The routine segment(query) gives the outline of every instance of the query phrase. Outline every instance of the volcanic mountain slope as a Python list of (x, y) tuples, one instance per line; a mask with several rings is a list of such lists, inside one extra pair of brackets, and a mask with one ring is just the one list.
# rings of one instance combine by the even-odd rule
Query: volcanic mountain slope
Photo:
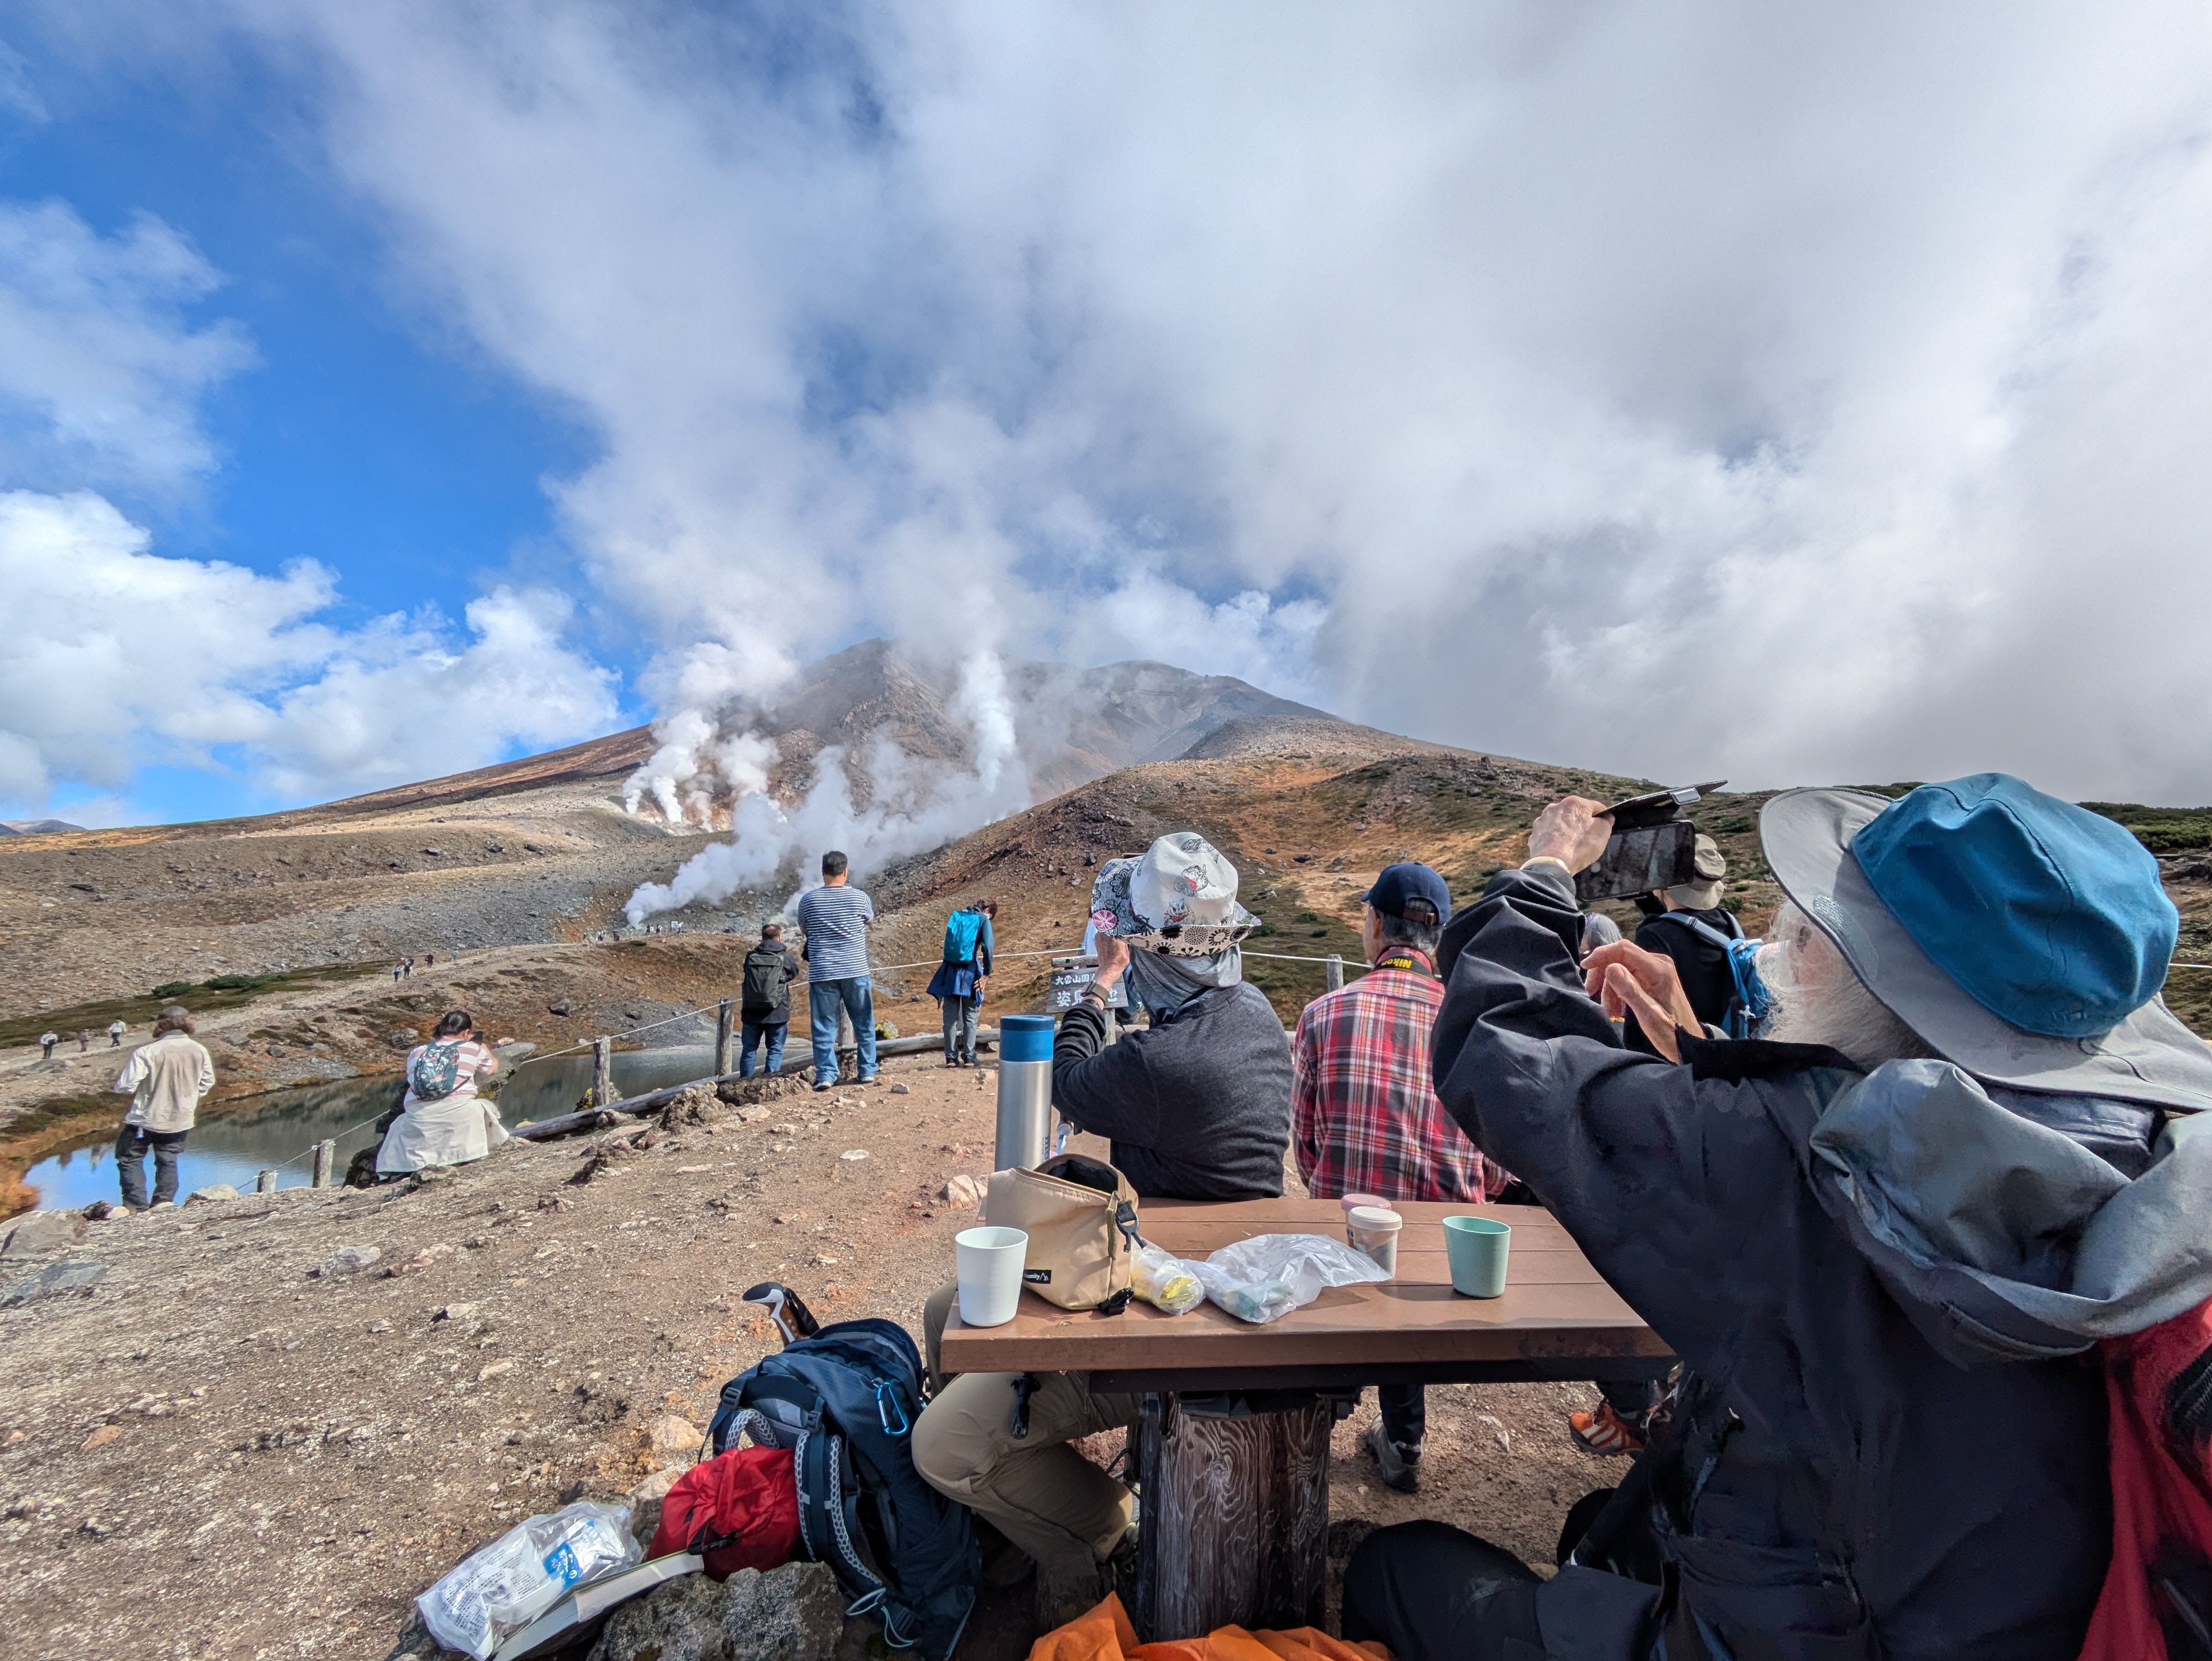
[[(623, 785), (658, 745), (643, 727), (536, 757), (307, 808), (253, 818), (178, 825), (11, 836), (0, 842), (0, 942), (15, 971), (0, 989), (0, 1020), (139, 994), (156, 984), (495, 946), (577, 940), (611, 922), (639, 883), (665, 876), (699, 846), (706, 829), (623, 812)], [(1083, 670), (1018, 662), (1006, 670), (1020, 736), (1040, 794), (1182, 745), (1243, 716), (1319, 715), (1239, 681), (1140, 662)], [(831, 743), (860, 753), (878, 736), (919, 757), (959, 765), (972, 740), (951, 705), (957, 678), (877, 640), (822, 660), (755, 724), (781, 746), (772, 788), (788, 800), (812, 782), (815, 757)], [(856, 792), (865, 800), (868, 782), (856, 762)], [(712, 921), (708, 907), (693, 907), (690, 922)]]
[[(1132, 763), (1175, 758), (1228, 723), (1251, 717), (1328, 718), (1324, 713), (1270, 694), (1231, 677), (1204, 676), (1163, 664), (1137, 660), (1089, 668), (1018, 660), (1002, 666), (1018, 749), (1036, 794), (1046, 797)], [(730, 733), (748, 730), (775, 740), (778, 756), (769, 770), (770, 790), (781, 796), (795, 795), (811, 785), (820, 751), (841, 745), (861, 803), (869, 799), (868, 746), (878, 737), (912, 757), (960, 766), (973, 760), (973, 724), (959, 712), (960, 666), (930, 661), (896, 642), (872, 639), (817, 662), (770, 703), (725, 723)]]

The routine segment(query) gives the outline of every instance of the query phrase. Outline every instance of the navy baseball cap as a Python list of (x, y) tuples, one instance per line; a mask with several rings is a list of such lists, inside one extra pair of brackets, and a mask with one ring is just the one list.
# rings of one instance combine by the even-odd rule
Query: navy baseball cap
[(1403, 918), (1408, 900), (1424, 900), (1434, 909), (1438, 924), (1449, 920), (1453, 908), (1448, 885), (1441, 876), (1429, 866), (1414, 861), (1391, 864), (1379, 873), (1376, 882), (1363, 897), (1364, 902), (1379, 912)]

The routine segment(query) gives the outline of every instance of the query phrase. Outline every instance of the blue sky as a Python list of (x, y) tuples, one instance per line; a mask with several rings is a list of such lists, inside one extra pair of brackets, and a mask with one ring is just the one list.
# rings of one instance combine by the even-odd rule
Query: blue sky
[(18, 614), (0, 643), (0, 815), (151, 819), (251, 812), (453, 770), (656, 718), (668, 743), (654, 778), (717, 800), (747, 788), (746, 713), (800, 662), (877, 633), (939, 656), (1152, 657), (1246, 678), (1395, 730), (1549, 760), (1765, 783), (2011, 770), (2076, 795), (2212, 800), (2212, 734), (2172, 716), (2212, 695), (2212, 660), (2142, 642), (2209, 605), (2212, 414), (2212, 23), (2193, 6), (1883, 5), (1787, 17), (1744, 1), (1397, 7), (1384, 19), (1241, 6), (658, 6), (230, 0), (82, 8), (31, 0), (0, 21), (0, 576)]

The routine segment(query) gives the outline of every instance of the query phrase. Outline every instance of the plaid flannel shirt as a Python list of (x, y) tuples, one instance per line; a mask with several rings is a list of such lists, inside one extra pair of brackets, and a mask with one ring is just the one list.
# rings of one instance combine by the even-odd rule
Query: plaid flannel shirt
[[(1431, 1036), (1444, 990), (1433, 976), (1413, 968), (1382, 966), (1308, 1005), (1300, 1018), (1293, 1043), (1293, 1145), (1298, 1173), (1314, 1198), (1335, 1198), (1347, 1193), (1371, 1193), (1389, 1200), (1480, 1202), (1501, 1190), (1510, 1177), (1486, 1160), (1440, 1103), (1431, 1074)], [(1395, 946), (1382, 961), (1426, 964), (1421, 954)]]

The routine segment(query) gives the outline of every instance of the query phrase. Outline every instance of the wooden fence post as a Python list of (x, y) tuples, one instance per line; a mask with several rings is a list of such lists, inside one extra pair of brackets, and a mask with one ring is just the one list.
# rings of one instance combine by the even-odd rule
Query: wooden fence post
[(716, 1076), (726, 1075), (735, 1070), (732, 1047), (735, 1007), (732, 1000), (726, 998), (720, 1001), (717, 1020), (714, 1070)]
[(611, 1104), (614, 1098), (611, 1079), (611, 1037), (602, 1036), (593, 1039), (593, 1080), (589, 1106), (604, 1107)]
[(276, 1190), (279, 1171), (275, 1169), (264, 1169), (258, 1172), (255, 1190), (258, 1194), (266, 1194)]
[(1332, 954), (1327, 958), (1325, 967), (1326, 989), (1332, 992), (1340, 989), (1344, 983), (1344, 964), (1340, 955)]
[(312, 1186), (320, 1189), (331, 1186), (334, 1158), (335, 1139), (326, 1139), (315, 1144), (313, 1165)]

